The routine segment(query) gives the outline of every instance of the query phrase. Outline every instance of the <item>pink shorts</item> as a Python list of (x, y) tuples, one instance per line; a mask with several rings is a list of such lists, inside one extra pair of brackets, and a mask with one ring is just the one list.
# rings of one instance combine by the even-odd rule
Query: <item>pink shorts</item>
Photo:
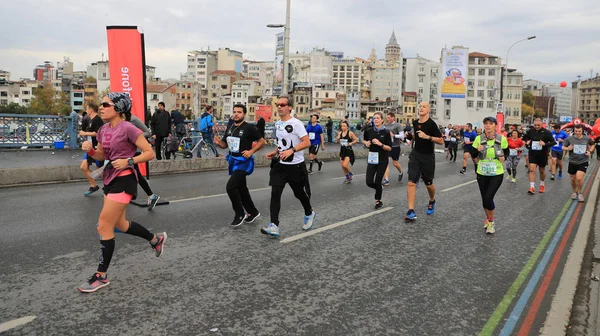
[(129, 204), (130, 202), (133, 198), (133, 196), (124, 192), (120, 192), (122, 193), (110, 193), (106, 195), (107, 198), (119, 203), (125, 204)]

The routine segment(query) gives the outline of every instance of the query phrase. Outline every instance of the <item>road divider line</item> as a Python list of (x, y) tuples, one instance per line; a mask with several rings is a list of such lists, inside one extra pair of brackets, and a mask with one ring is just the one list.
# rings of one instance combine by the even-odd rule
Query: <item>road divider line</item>
[(297, 235), (286, 238), (280, 241), (281, 245), (282, 244), (293, 242), (298, 240), (304, 238), (323, 232), (345, 225), (367, 218), (372, 216), (392, 210), (395, 207), (387, 207), (375, 211), (358, 216), (342, 221), (314, 229)]
[(21, 318), (20, 318), (6, 322), (0, 324), (0, 333), (10, 330), (25, 324), (29, 323), (35, 319), (36, 319), (36, 316), (26, 316)]
[[(175, 203), (189, 201), (204, 199), (219, 197), (223, 196), (227, 196), (227, 192), (222, 194), (218, 194), (201, 196), (183, 199), (171, 200), (168, 201), (171, 203)], [(266, 188), (261, 188), (249, 190), (251, 192), (269, 190), (272, 188), (270, 187), (264, 187)]]
[(452, 187), (441, 190), (441, 192), (445, 192), (457, 189), (462, 187), (476, 182), (478, 180), (471, 180), (473, 181), (466, 182)]
[[(355, 174), (352, 176), (357, 177), (364, 176), (367, 174)], [(331, 179), (337, 180), (335, 179), (344, 179), (347, 177), (343, 176), (341, 177), (337, 177)]]

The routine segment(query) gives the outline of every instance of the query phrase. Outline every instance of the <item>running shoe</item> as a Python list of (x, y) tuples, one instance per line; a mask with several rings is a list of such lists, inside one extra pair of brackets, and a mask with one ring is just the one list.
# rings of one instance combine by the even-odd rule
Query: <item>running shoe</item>
[(528, 193), (528, 194), (532, 195), (535, 194), (535, 189), (534, 187), (530, 187)]
[(385, 186), (389, 186), (390, 184), (389, 180), (385, 179), (382, 181), (382, 185)]
[(160, 196), (153, 194), (153, 195), (149, 197), (147, 203), (148, 207), (148, 211), (152, 211), (154, 209), (158, 202), (160, 198)]
[(493, 220), (492, 222), (488, 222), (488, 225), (486, 229), (486, 234), (494, 234), (495, 232), (495, 226)]
[(461, 175), (465, 175), (466, 171), (463, 169), (461, 169), (460, 172)]
[(429, 204), (426, 211), (427, 215), (433, 215), (435, 211), (435, 207), (436, 201), (434, 200), (433, 202), (429, 202)]
[(348, 184), (352, 182), (351, 181), (349, 177), (347, 178), (343, 181), (344, 184)]
[(584, 194), (579, 193), (578, 196), (578, 202), (583, 202), (585, 201), (583, 195)]
[(235, 216), (231, 224), (230, 223), (231, 227), (237, 227), (244, 223), (245, 217), (243, 216)]
[(167, 239), (167, 235), (165, 231), (161, 233), (157, 233), (156, 236), (158, 240), (156, 244), (151, 244), (152, 248), (156, 251), (156, 257), (160, 257), (163, 254), (165, 245)]
[(551, 176), (551, 180), (555, 180), (556, 177), (555, 174), (552, 174)]
[(353, 173), (351, 172), (349, 172), (349, 178), (350, 182), (352, 182), (354, 178), (353, 177)]
[(512, 183), (516, 183), (516, 179), (513, 177), (511, 181)]
[(486, 218), (484, 222), (484, 229), (487, 229), (489, 224), (489, 222), (487, 218)]
[(110, 283), (107, 276), (103, 277), (98, 273), (95, 273), (94, 275), (90, 277), (87, 281), (80, 286), (78, 288), (79, 291), (83, 293), (89, 293), (94, 292), (101, 288), (108, 286)]
[(540, 193), (544, 193), (545, 191), (545, 187), (544, 185), (540, 185), (539, 192)]
[(261, 229), (261, 233), (266, 234), (270, 236), (277, 237), (279, 236), (279, 231), (278, 226), (273, 223), (269, 223), (269, 224), (262, 228)]
[(324, 163), (323, 161), (319, 161), (318, 166), (318, 171), (321, 171)]
[(94, 186), (96, 187), (90, 187), (84, 194), (84, 196), (88, 196), (97, 191), (100, 189), (99, 186)]
[(563, 178), (562, 177), (562, 171), (559, 171), (558, 176), (559, 179)]
[(308, 172), (309, 175), (312, 175), (313, 173), (313, 171), (309, 169)]
[(405, 221), (407, 222), (411, 222), (417, 219), (417, 217), (415, 211), (411, 209), (411, 210), (408, 211), (405, 217)]
[(578, 194), (579, 193), (575, 192), (571, 195), (571, 199), (573, 200), (577, 200), (578, 198)]
[(398, 182), (401, 182), (403, 178), (404, 174), (403, 170), (401, 173), (400, 171), (398, 178)]
[(383, 203), (380, 201), (376, 201), (375, 205), (375, 209), (378, 210), (382, 208), (383, 207)]
[(505, 179), (510, 180), (511, 179), (511, 175), (507, 175), (507, 178)]
[(260, 213), (258, 212), (255, 214), (246, 214), (248, 215), (244, 218), (244, 222), (247, 223), (253, 223), (259, 216), (260, 218)]
[(316, 218), (316, 214), (315, 211), (312, 211), (311, 215), (307, 216), (304, 216), (304, 223), (302, 229), (305, 231), (307, 231), (311, 229), (313, 225), (314, 219)]

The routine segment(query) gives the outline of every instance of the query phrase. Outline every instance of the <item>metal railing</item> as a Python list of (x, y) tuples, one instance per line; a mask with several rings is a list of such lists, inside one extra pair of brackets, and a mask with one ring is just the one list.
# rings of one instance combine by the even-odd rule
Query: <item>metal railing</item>
[(60, 146), (60, 142), (64, 142), (64, 146), (71, 148), (77, 148), (78, 115), (73, 113), (69, 116), (37, 115), (7, 114), (0, 114), (0, 147), (5, 148), (13, 148), (55, 146), (55, 143)]

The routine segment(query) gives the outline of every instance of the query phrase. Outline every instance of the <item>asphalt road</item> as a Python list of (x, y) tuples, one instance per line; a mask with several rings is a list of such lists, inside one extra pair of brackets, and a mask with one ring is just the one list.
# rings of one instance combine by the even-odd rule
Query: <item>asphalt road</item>
[[(480, 333), (571, 195), (568, 178), (547, 182), (547, 194), (526, 195), (528, 186), (522, 162), (517, 184), (504, 182), (496, 198), (497, 234), (485, 236), (480, 196), (472, 168), (466, 176), (459, 175), (460, 163), (448, 163), (439, 154), (436, 167), (437, 207), (434, 216), (425, 216), (427, 197), (424, 185), (417, 190), (417, 222), (406, 224), (403, 219), (406, 209), (406, 181), (398, 182), (393, 172), (391, 186), (384, 189), (384, 210), (375, 213), (373, 193), (364, 183), (365, 162), (355, 164), (355, 182), (345, 185), (338, 163), (328, 161), (322, 171), (311, 176), (313, 206), (318, 215), (313, 230), (363, 215), (362, 219), (308, 236), (300, 236), (303, 210), (288, 187), (283, 195), (280, 239), (270, 239), (258, 231), (269, 220), (268, 168), (258, 168), (248, 181), (254, 200), (262, 215), (256, 222), (233, 229), (228, 226), (234, 215), (224, 189), (228, 177), (224, 171), (155, 177), (149, 181), (156, 193), (173, 202), (152, 211), (131, 206), (127, 217), (155, 231), (167, 231), (169, 237), (163, 257), (157, 259), (146, 241), (117, 233), (116, 248), (109, 272), (111, 285), (92, 294), (81, 294), (75, 288), (95, 272), (99, 245), (95, 226), (102, 204), (100, 193), (85, 198), (86, 183), (75, 183), (4, 189), (0, 190), (0, 244), (4, 248), (0, 264), (0, 323), (27, 316), (37, 317), (31, 322), (8, 331), (7, 335), (33, 334), (56, 335), (145, 335), (149, 334), (182, 335), (472, 335)], [(544, 320), (549, 303), (545, 297), (531, 330), (538, 331)], [(498, 335), (518, 297), (510, 302), (493, 333)], [(560, 277), (562, 263), (556, 273)], [(549, 294), (556, 284), (552, 281)]]

